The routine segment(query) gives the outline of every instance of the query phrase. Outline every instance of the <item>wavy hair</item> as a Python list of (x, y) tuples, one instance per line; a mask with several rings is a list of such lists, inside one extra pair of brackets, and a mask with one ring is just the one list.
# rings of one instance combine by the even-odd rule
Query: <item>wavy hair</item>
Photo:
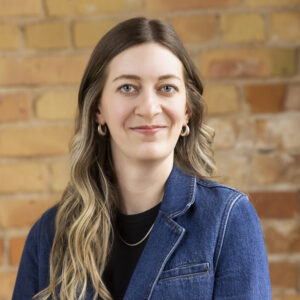
[(74, 299), (83, 300), (89, 286), (93, 286), (94, 300), (99, 296), (105, 300), (113, 299), (103, 280), (103, 275), (114, 240), (113, 225), (116, 210), (119, 206), (120, 193), (118, 187), (111, 155), (109, 134), (101, 137), (97, 132), (97, 125), (95, 117), (96, 111), (107, 76), (107, 67), (110, 61), (121, 52), (130, 47), (149, 42), (154, 42), (166, 47), (177, 56), (182, 63), (187, 94), (187, 106), (190, 113), (190, 135), (179, 138), (174, 151), (174, 162), (185, 172), (201, 178), (210, 178), (215, 168), (211, 146), (214, 133), (208, 126), (203, 123), (204, 103), (202, 97), (203, 87), (193, 63), (179, 38), (172, 27), (167, 23), (161, 20), (138, 17), (121, 22), (104, 35), (95, 48), (91, 56), (82, 79), (78, 96), (78, 109), (76, 119), (75, 133), (71, 143), (70, 156), (70, 179), (58, 205), (55, 223), (56, 230), (50, 256), (50, 273), (49, 285), (43, 290), (35, 295), (35, 299)]

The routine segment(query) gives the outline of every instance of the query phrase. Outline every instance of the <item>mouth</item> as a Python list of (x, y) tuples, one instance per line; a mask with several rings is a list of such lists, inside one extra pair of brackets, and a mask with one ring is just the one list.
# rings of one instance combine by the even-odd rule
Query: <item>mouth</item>
[(160, 128), (164, 128), (167, 126), (159, 125), (150, 125), (152, 126), (147, 125), (145, 126), (130, 127), (132, 128), (130, 129), (153, 129)]
[(153, 135), (167, 127), (168, 126), (156, 125), (147, 126), (149, 125), (145, 126), (140, 126), (129, 128), (136, 132), (146, 135)]

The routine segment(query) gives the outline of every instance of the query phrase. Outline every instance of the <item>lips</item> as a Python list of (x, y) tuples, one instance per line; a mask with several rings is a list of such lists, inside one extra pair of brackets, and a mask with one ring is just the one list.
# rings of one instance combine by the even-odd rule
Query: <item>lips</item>
[(148, 126), (148, 125), (146, 126), (142, 126), (132, 127), (132, 129), (150, 129), (148, 130), (159, 128), (164, 128), (167, 126), (158, 125), (154, 125)]
[(141, 134), (148, 135), (154, 135), (158, 132), (162, 130), (168, 126), (156, 125), (150, 125), (152, 126), (147, 125), (145, 126), (139, 126), (130, 128), (132, 129), (132, 130)]

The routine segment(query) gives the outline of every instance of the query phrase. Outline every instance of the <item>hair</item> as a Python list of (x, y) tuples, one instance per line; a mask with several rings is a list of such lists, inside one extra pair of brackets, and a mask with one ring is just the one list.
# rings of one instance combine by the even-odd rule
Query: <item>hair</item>
[(107, 76), (107, 66), (114, 57), (126, 49), (136, 45), (151, 42), (157, 43), (169, 49), (182, 62), (186, 87), (187, 105), (190, 115), (189, 121), (190, 129), (190, 135), (179, 138), (174, 150), (174, 162), (183, 172), (202, 178), (210, 178), (215, 170), (215, 166), (211, 147), (214, 133), (212, 129), (203, 123), (203, 118), (205, 105), (202, 97), (203, 87), (198, 75), (197, 70), (180, 40), (173, 28), (167, 23), (161, 20), (138, 17), (121, 22), (104, 35), (95, 48), (91, 56), (82, 79), (78, 96), (78, 109), (76, 118), (75, 133), (71, 143), (70, 156), (70, 179), (58, 205), (55, 223), (56, 230), (50, 256), (50, 275), (49, 285), (35, 296), (36, 299), (83, 299), (90, 283), (94, 290), (93, 300), (99, 296), (105, 300), (113, 299), (103, 280), (103, 273), (107, 264), (114, 238), (113, 229), (113, 221), (116, 210), (119, 206), (120, 196), (111, 155), (109, 133), (105, 136), (100, 136), (97, 132), (97, 125), (95, 117), (97, 108)]

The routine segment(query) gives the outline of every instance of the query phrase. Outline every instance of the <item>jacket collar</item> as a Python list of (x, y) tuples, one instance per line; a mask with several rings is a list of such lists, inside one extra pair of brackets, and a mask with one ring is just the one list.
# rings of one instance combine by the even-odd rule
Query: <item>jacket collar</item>
[(166, 263), (181, 241), (185, 233), (185, 228), (172, 219), (185, 213), (195, 200), (195, 196), (196, 178), (188, 175), (184, 173), (174, 164), (171, 172), (165, 186), (165, 191), (162, 203), (157, 217), (155, 221), (154, 226), (143, 251), (139, 259), (131, 278), (123, 300), (139, 299), (150, 299), (157, 281)]
[(190, 206), (194, 203), (195, 199), (196, 178), (186, 174), (179, 169), (174, 162), (172, 170), (166, 182), (165, 186), (165, 190), (163, 200), (160, 209), (164, 214), (171, 218), (176, 217), (186, 212)]

